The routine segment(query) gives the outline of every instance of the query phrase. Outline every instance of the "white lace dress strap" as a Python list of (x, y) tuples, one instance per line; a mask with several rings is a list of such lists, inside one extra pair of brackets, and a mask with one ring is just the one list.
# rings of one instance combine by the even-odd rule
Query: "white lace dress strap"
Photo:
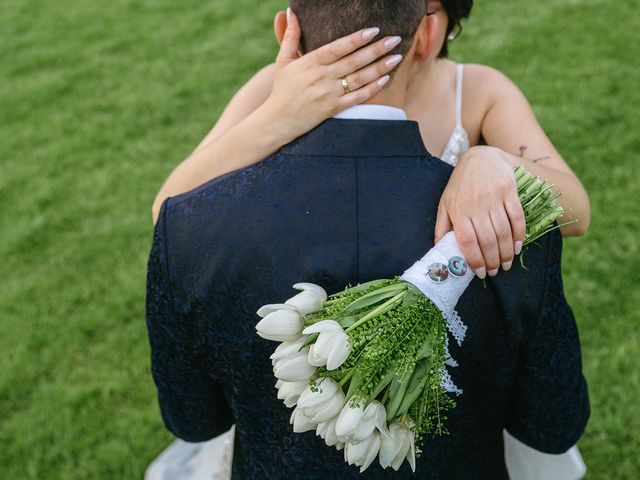
[(445, 162), (455, 167), (459, 158), (464, 152), (470, 148), (470, 143), (468, 134), (462, 124), (462, 110), (463, 90), (464, 68), (464, 64), (458, 64), (456, 71), (456, 87), (455, 110), (455, 126), (449, 139), (440, 157)]
[(458, 64), (456, 74), (456, 127), (462, 126), (462, 98), (463, 88), (464, 68), (464, 64)]

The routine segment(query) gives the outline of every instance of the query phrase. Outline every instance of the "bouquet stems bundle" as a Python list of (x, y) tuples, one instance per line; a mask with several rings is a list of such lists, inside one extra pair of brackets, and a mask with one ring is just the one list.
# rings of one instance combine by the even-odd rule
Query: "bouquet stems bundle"
[[(293, 285), (302, 292), (283, 303), (263, 306), (258, 312), (262, 319), (256, 327), (258, 334), (267, 339), (282, 342), (271, 357), (277, 382), (278, 396), (288, 407), (295, 407), (291, 417), (294, 432), (315, 431), (329, 445), (344, 450), (345, 461), (366, 470), (377, 457), (382, 467), (398, 470), (406, 458), (415, 472), (416, 444), (427, 435), (441, 435), (446, 433), (447, 412), (456, 404), (450, 393), (463, 393), (452, 382), (445, 365), (455, 366), (455, 362), (448, 354), (448, 329), (461, 343), (465, 328), (453, 308), (474, 276), (456, 244), (454, 235), (451, 231), (420, 260), (399, 277), (374, 281), (347, 288), (329, 297), (321, 287), (307, 283)], [(525, 247), (556, 227), (554, 223), (564, 212), (550, 186), (520, 167), (515, 172), (519, 197), (525, 213), (526, 226)]]

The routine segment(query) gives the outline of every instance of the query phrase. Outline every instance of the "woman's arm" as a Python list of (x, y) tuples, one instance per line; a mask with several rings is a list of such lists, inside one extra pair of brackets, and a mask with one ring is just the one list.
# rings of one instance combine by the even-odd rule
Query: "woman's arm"
[(531, 172), (555, 186), (562, 194), (558, 201), (568, 213), (560, 219), (559, 223), (575, 220), (578, 222), (562, 227), (561, 231), (564, 236), (580, 236), (587, 232), (590, 221), (590, 205), (587, 193), (577, 177), (556, 149), (539, 124), (528, 101), (521, 91), (505, 75), (489, 67), (479, 66), (486, 81), (492, 86), (492, 102), (482, 123), (482, 135), (487, 144), (509, 153), (508, 160), (513, 165), (521, 165)]
[(275, 64), (270, 64), (260, 70), (244, 85), (240, 89), (234, 96), (226, 107), (214, 126), (196, 148), (194, 152), (217, 140), (229, 130), (246, 118), (263, 104), (268, 98), (272, 92), (275, 69)]
[(233, 170), (256, 162), (270, 154), (286, 141), (286, 137), (279, 137), (277, 129), (265, 128), (265, 113), (257, 111), (268, 97), (271, 91), (273, 74), (273, 68), (266, 67), (257, 73), (233, 98), (213, 128), (191, 154), (172, 171), (157, 194), (152, 207), (153, 221), (156, 222), (160, 208), (165, 199), (190, 190), (211, 179)]
[[(300, 29), (295, 15), (291, 14), (275, 65), (261, 70), (234, 98), (217, 124), (188, 158), (175, 168), (157, 195), (152, 208), (154, 223), (164, 199), (192, 189), (206, 181), (231, 171), (248, 166), (269, 156), (285, 144), (305, 133), (336, 113), (349, 107), (364, 102), (379, 92), (389, 79), (388, 73), (398, 64), (397, 58), (387, 56), (380, 58), (397, 46), (396, 37), (386, 37), (368, 45), (379, 32), (377, 28), (365, 29), (338, 40), (298, 58)], [(344, 92), (340, 79), (346, 76), (351, 89), (349, 93)]]
[(513, 170), (518, 164), (555, 186), (562, 194), (558, 201), (568, 213), (560, 219), (560, 223), (575, 220), (579, 222), (563, 227), (562, 235), (581, 235), (587, 232), (590, 219), (589, 199), (580, 182), (559, 154), (538, 123), (527, 100), (517, 87), (501, 73), (491, 68), (478, 65), (470, 65), (465, 70), (465, 81), (474, 85), (472, 98), (467, 102), (478, 101), (485, 104), (469, 110), (482, 113), (480, 134), (488, 146), (475, 146), (462, 155), (441, 198), (436, 225), (436, 241), (453, 228), (464, 256), (480, 278), (496, 275), (501, 265), (504, 270), (510, 270), (514, 256), (520, 253), (525, 232), (524, 215), (518, 199)]

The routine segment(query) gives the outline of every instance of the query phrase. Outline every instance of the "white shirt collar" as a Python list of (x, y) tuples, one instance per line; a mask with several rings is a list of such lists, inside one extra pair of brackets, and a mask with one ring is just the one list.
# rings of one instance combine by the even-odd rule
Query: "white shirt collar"
[(363, 105), (358, 105), (350, 107), (334, 116), (337, 119), (351, 119), (374, 120), (386, 120), (405, 121), (407, 120), (407, 116), (404, 110), (386, 105), (380, 105), (367, 104)]

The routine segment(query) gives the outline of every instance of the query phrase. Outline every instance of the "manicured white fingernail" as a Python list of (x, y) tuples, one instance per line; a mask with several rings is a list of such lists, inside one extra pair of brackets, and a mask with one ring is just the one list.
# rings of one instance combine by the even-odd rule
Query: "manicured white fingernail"
[(403, 56), (401, 55), (394, 55), (390, 57), (385, 61), (385, 65), (389, 68), (391, 68), (397, 65), (402, 60)]
[(494, 270), (490, 270), (488, 273), (490, 277), (495, 277), (497, 274), (499, 270), (500, 269), (492, 269)]
[(286, 12), (287, 22), (289, 25), (291, 22), (291, 15), (292, 11), (290, 7), (288, 7)]
[(379, 28), (375, 27), (376, 28), (371, 28), (364, 30), (362, 34), (362, 38), (366, 40), (372, 39), (374, 37), (379, 34), (380, 30)]
[(521, 241), (516, 241), (515, 244), (515, 254), (518, 255), (522, 252), (523, 246), (523, 242)]
[(511, 269), (512, 265), (512, 261), (510, 261), (502, 263), (502, 267), (504, 271), (509, 271)]
[(483, 267), (480, 268), (476, 270), (476, 275), (482, 280), (484, 280), (486, 276), (486, 269)]
[(385, 39), (384, 46), (389, 49), (390, 49), (398, 45), (401, 41), (401, 37), (397, 36), (393, 36), (395, 37), (391, 37), (386, 40)]
[(390, 79), (390, 77), (389, 75), (385, 75), (378, 80), (377, 83), (380, 87), (382, 87), (388, 83)]

